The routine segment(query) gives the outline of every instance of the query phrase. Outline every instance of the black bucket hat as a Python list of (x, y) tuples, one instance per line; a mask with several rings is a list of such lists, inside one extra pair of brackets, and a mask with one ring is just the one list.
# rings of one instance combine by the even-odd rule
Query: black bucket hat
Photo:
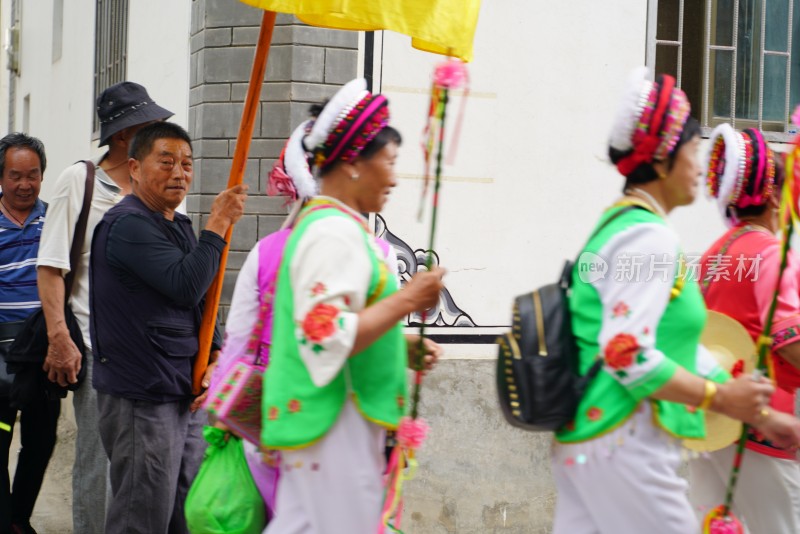
[(154, 102), (142, 85), (133, 82), (125, 81), (114, 85), (104, 90), (98, 98), (96, 111), (100, 122), (100, 146), (107, 145), (112, 135), (126, 128), (152, 121), (164, 120), (175, 114), (159, 106)]

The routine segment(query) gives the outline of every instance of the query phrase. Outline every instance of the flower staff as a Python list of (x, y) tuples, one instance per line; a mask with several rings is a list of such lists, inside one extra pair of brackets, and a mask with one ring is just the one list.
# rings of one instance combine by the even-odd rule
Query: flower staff
[[(389, 457), (384, 505), (379, 533), (385, 528), (398, 533), (402, 518), (403, 500), (402, 496), (403, 482), (412, 478), (416, 470), (415, 451), (421, 447), (427, 435), (428, 425), (424, 420), (418, 418), (422, 380), (425, 369), (426, 342), (425, 331), (429, 309), (425, 309), (420, 314), (421, 320), (419, 336), (413, 363), (414, 379), (410, 415), (401, 419), (397, 432), (397, 444)], [(451, 58), (436, 66), (431, 92), (427, 123), (423, 135), (423, 147), (425, 167), (423, 188), (418, 218), (421, 218), (425, 198), (429, 189), (431, 160), (435, 151), (436, 162), (429, 244), (425, 265), (429, 272), (433, 267), (433, 255), (438, 216), (438, 208), (444, 150), (446, 110), (449, 98), (449, 91), (460, 87), (467, 82), (467, 71), (465, 65), (459, 60)], [(410, 467), (410, 473), (404, 474), (406, 466)]]
[[(428, 253), (426, 257), (426, 269), (430, 270), (433, 265), (433, 255), (438, 216), (439, 194), (441, 183), (445, 135), (446, 112), (450, 89), (457, 89), (467, 83), (468, 77), (466, 66), (459, 60), (451, 58), (437, 66), (434, 75), (427, 123), (423, 135), (423, 146), (425, 167), (424, 182), (419, 214), (421, 218), (425, 197), (429, 188), (431, 159), (435, 148), (436, 156), (436, 163)], [(423, 372), (423, 360), (418, 357), (415, 367), (415, 377), (411, 411), (412, 420), (417, 418), (421, 383)], [(418, 353), (424, 355), (423, 343), (428, 311), (426, 310), (421, 313), (420, 337)]]

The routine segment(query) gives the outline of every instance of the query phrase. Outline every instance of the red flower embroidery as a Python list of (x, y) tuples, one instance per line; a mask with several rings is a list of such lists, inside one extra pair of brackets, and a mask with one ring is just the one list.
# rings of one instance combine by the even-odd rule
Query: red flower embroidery
[(275, 420), (278, 418), (279, 412), (278, 408), (274, 406), (273, 406), (269, 408), (268, 413), (268, 419), (271, 420)]
[(688, 413), (693, 414), (697, 412), (698, 408), (695, 406), (689, 405), (685, 405), (686, 409)]
[(326, 293), (327, 289), (325, 285), (321, 282), (317, 282), (311, 289), (311, 292), (312, 296), (316, 296), (323, 295)]
[(398, 407), (402, 409), (405, 405), (405, 399), (402, 395), (398, 395), (397, 398), (397, 403)]
[(575, 430), (576, 426), (576, 424), (574, 420), (569, 422), (565, 425), (565, 430), (569, 431), (571, 432)]
[(315, 306), (308, 314), (302, 324), (303, 332), (308, 339), (314, 342), (319, 342), (329, 337), (335, 332), (336, 326), (334, 320), (339, 315), (339, 309), (332, 305), (321, 303)]
[(301, 408), (301, 404), (299, 400), (295, 399), (293, 399), (289, 401), (288, 406), (288, 410), (290, 413), (294, 413), (299, 412)]
[(627, 317), (630, 313), (630, 309), (628, 305), (621, 301), (616, 304), (612, 310), (612, 318), (623, 317)]
[(603, 409), (596, 407), (592, 407), (587, 410), (587, 418), (593, 422), (597, 421), (601, 418), (603, 414)]
[(608, 366), (614, 369), (622, 369), (628, 367), (633, 364), (635, 356), (640, 352), (640, 347), (635, 336), (624, 333), (620, 333), (610, 340), (606, 346), (605, 351), (605, 361)]

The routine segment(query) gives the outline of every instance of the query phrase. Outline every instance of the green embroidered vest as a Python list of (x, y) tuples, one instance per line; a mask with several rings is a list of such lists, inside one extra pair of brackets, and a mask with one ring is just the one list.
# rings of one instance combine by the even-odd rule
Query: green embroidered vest
[[(353, 398), (361, 414), (367, 419), (388, 429), (395, 429), (405, 409), (407, 392), (407, 347), (400, 322), (362, 352), (349, 357), (336, 377), (324, 387), (315, 386), (300, 356), (294, 316), (294, 302), (290, 266), (298, 244), (311, 224), (329, 217), (354, 217), (335, 207), (316, 208), (312, 210), (306, 207), (287, 242), (278, 276), (274, 304), (273, 333), (269, 367), (264, 376), (262, 444), (272, 449), (290, 449), (306, 447), (321, 439), (334, 424), (349, 395)], [(378, 254), (373, 235), (362, 229), (364, 240), (372, 265), (372, 276), (369, 282), (367, 306), (392, 294), (398, 290), (396, 276), (388, 271)]]
[[(706, 319), (706, 309), (699, 286), (692, 276), (685, 276), (681, 269), (676, 269), (676, 279), (672, 292), (672, 296), (656, 329), (656, 348), (669, 358), (696, 375), (697, 348)], [(635, 412), (639, 403), (604, 367), (591, 382), (579, 405), (575, 420), (555, 435), (558, 441), (568, 443), (579, 442), (595, 438), (613, 430), (624, 423)], [(602, 352), (598, 339), (602, 325), (603, 309), (600, 297), (594, 286), (581, 280), (577, 268), (573, 272), (573, 285), (570, 300), (573, 328), (578, 343), (580, 372), (584, 375)], [(703, 412), (682, 404), (652, 399), (648, 399), (653, 405), (654, 423), (673, 436), (684, 438), (702, 438), (706, 434)], [(649, 223), (666, 224), (662, 218), (648, 211), (636, 209), (619, 216), (590, 240), (584, 251), (598, 254), (609, 240), (622, 231), (636, 224)], [(665, 376), (650, 377), (651, 384), (641, 386), (652, 388), (654, 382), (659, 387), (671, 377), (672, 371), (664, 368)], [(708, 378), (723, 382), (728, 378), (725, 372)], [(600, 225), (617, 210), (612, 208), (601, 218)], [(678, 251), (663, 251), (669, 255)], [(610, 270), (607, 276), (614, 276)]]

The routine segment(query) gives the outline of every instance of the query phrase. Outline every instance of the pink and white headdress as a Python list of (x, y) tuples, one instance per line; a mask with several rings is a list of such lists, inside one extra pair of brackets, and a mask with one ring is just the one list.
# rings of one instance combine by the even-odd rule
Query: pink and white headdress
[(655, 83), (647, 79), (647, 69), (643, 67), (635, 69), (630, 76), (610, 134), (609, 145), (616, 150), (628, 153), (617, 162), (617, 167), (622, 176), (628, 176), (641, 165), (664, 160), (671, 154), (678, 142), (690, 113), (690, 105), (683, 91), (675, 85), (675, 79), (668, 75), (659, 76)]
[(765, 205), (775, 190), (776, 180), (775, 157), (761, 132), (754, 129), (747, 129), (741, 132), (736, 131), (728, 124), (720, 124), (711, 133), (711, 149), (708, 155), (705, 171), (708, 195), (717, 199), (719, 209), (723, 218), (730, 227), (737, 223), (736, 209)]
[(717, 200), (718, 208), (723, 219), (730, 225), (736, 224), (731, 218), (728, 208), (738, 197), (744, 184), (742, 180), (744, 173), (740, 166), (744, 164), (744, 141), (740, 133), (735, 131), (729, 124), (724, 123), (717, 126), (712, 132), (710, 138), (711, 149), (706, 160), (704, 172), (706, 176), (707, 191), (709, 196)]

